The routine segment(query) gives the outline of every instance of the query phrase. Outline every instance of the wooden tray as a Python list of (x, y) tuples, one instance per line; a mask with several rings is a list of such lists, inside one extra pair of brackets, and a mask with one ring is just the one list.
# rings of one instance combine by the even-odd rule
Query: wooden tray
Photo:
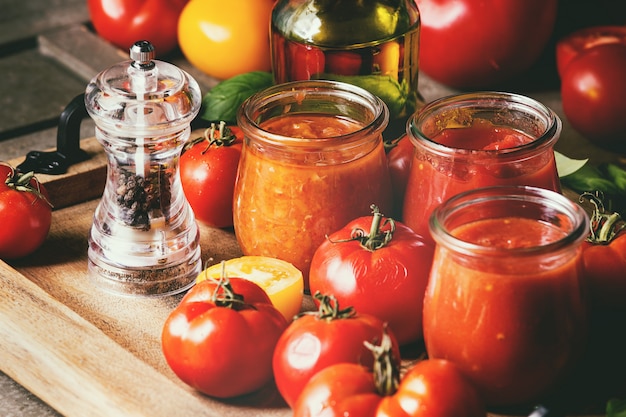
[[(3, 371), (65, 416), (176, 416), (290, 416), (291, 412), (273, 387), (247, 397), (228, 402), (215, 400), (198, 393), (180, 381), (169, 368), (161, 354), (160, 335), (164, 320), (181, 297), (141, 298), (121, 297), (105, 293), (94, 287), (87, 276), (87, 235), (92, 223), (92, 214), (103, 191), (106, 170), (104, 152), (94, 138), (81, 141), (81, 147), (92, 156), (89, 160), (71, 167), (67, 174), (59, 176), (37, 175), (50, 191), (55, 208), (51, 231), (44, 245), (34, 254), (24, 259), (7, 263), (0, 261), (0, 365)], [(232, 231), (201, 227), (202, 259), (216, 262), (242, 255)], [(10, 162), (16, 166), (22, 159)]]

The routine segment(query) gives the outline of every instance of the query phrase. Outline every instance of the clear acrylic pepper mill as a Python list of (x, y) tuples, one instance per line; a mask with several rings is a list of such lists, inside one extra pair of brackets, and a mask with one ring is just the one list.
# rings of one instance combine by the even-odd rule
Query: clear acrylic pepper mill
[(89, 115), (95, 120), (97, 140), (103, 145), (108, 158), (107, 179), (103, 196), (95, 211), (89, 238), (88, 256), (90, 276), (97, 286), (114, 293), (142, 296), (152, 296), (178, 293), (190, 288), (201, 269), (201, 262), (198, 225), (181, 187), (178, 164), (182, 148), (190, 136), (190, 123), (200, 110), (201, 94), (197, 82), (185, 72), (171, 64), (154, 60), (154, 48), (148, 41), (139, 41), (130, 48), (130, 61), (122, 62), (103, 71), (92, 79), (86, 89), (85, 102)]

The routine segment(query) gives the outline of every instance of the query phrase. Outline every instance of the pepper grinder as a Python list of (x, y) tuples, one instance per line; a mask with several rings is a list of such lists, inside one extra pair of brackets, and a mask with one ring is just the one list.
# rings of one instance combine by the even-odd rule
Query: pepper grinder
[(98, 287), (113, 293), (136, 296), (154, 296), (180, 293), (192, 286), (202, 266), (199, 242), (199, 230), (192, 210), (183, 193), (178, 166), (182, 148), (190, 138), (191, 122), (200, 110), (201, 94), (197, 82), (188, 74), (172, 64), (154, 60), (155, 53), (153, 45), (146, 41), (138, 41), (130, 49), (130, 60), (114, 65), (95, 76), (87, 86), (85, 100), (87, 111), (96, 124), (96, 138), (103, 147), (107, 156), (107, 178), (102, 198), (95, 211), (88, 241), (89, 275)]

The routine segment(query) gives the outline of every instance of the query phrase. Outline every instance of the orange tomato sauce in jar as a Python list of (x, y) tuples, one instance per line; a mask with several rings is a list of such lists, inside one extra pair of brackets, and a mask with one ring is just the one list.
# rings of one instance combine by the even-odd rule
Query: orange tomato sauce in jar
[[(581, 355), (587, 336), (587, 308), (583, 279), (580, 244), (585, 236), (587, 223), (580, 222), (567, 231), (567, 218), (548, 206), (544, 212), (546, 216), (554, 216), (554, 223), (536, 218), (517, 215), (517, 210), (526, 210), (534, 204), (530, 199), (521, 209), (505, 205), (494, 208), (487, 205), (461, 208), (458, 216), (469, 221), (453, 225), (445, 233), (435, 232), (437, 245), (424, 302), (423, 319), (425, 346), (430, 357), (452, 360), (472, 380), (489, 406), (518, 405), (537, 400), (562, 380)], [(467, 210), (482, 210), (481, 219), (476, 219)]]
[(373, 137), (361, 132), (363, 124), (346, 117), (310, 113), (312, 114), (285, 114), (266, 120), (259, 125), (263, 131), (286, 138), (287, 147), (247, 138), (242, 154), (235, 190), (234, 213), (235, 233), (243, 254), (275, 257), (291, 263), (303, 272), (307, 289), (310, 262), (314, 252), (327, 235), (338, 230), (357, 217), (371, 214), (371, 205), (376, 204), (383, 213), (390, 212), (392, 199), (390, 181), (382, 139), (380, 135)]

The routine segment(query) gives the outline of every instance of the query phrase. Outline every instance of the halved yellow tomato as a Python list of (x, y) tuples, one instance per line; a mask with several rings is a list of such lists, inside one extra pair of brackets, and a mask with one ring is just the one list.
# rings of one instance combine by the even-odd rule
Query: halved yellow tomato
[(196, 282), (200, 282), (209, 278), (219, 279), (223, 272), (227, 278), (237, 277), (247, 279), (256, 283), (267, 293), (275, 308), (279, 310), (287, 320), (291, 321), (300, 311), (302, 306), (304, 284), (302, 272), (290, 263), (279, 259), (261, 256), (244, 256), (228, 260), (222, 263), (215, 264), (202, 271), (197, 278)]

